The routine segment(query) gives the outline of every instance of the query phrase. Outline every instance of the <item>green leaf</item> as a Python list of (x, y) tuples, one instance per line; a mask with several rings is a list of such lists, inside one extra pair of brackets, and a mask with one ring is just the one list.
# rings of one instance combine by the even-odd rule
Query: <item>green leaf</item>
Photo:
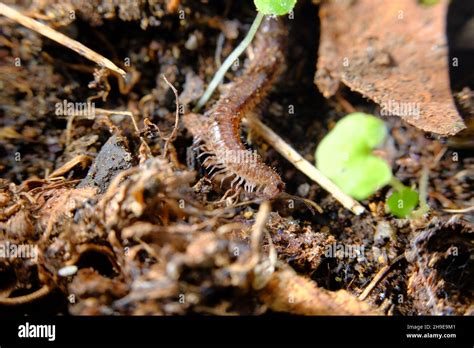
[(377, 146), (382, 143), (387, 133), (384, 123), (374, 116), (362, 113), (352, 113), (341, 119), (319, 144), (315, 154), (317, 167), (347, 194), (358, 200), (365, 199), (390, 182), (392, 176), (391, 167), (382, 159), (371, 154), (372, 150)]
[(296, 0), (254, 0), (255, 5), (258, 11), (266, 15), (277, 15), (279, 16), (287, 14), (292, 11), (296, 3)]
[(400, 218), (404, 218), (408, 216), (416, 207), (418, 205), (419, 197), (417, 192), (407, 187), (399, 191), (393, 192), (388, 198), (386, 202), (388, 206), (390, 212), (394, 215)]
[(343, 191), (357, 200), (362, 200), (368, 197), (390, 182), (392, 175), (391, 169), (384, 160), (375, 156), (370, 155), (361, 158), (353, 159), (347, 162), (347, 164), (340, 167), (338, 175), (333, 178), (334, 183)]
[(425, 6), (430, 6), (435, 5), (440, 2), (438, 1), (440, 0), (419, 0), (420, 3)]

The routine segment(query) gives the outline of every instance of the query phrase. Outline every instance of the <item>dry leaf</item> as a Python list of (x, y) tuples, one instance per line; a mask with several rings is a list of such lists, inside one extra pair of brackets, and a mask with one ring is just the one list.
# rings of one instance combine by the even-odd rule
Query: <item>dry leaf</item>
[(446, 16), (449, 1), (443, 0), (432, 6), (422, 6), (415, 0), (380, 1), (366, 0), (351, 1), (345, 0), (336, 0), (323, 3), (320, 10), (321, 26), (321, 40), (315, 82), (326, 98), (334, 95), (341, 81), (349, 87), (381, 105), (383, 114), (398, 115), (407, 122), (423, 130), (445, 135), (453, 135), (466, 127), (458, 113), (451, 94), (448, 64), (448, 48), (445, 34)]

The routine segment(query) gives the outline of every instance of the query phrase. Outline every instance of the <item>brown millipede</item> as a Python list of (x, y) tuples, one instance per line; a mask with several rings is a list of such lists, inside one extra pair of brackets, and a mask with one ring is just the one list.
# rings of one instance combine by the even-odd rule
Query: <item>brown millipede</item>
[(285, 185), (275, 170), (266, 165), (258, 154), (247, 149), (243, 144), (240, 138), (240, 126), (242, 117), (253, 110), (267, 94), (276, 78), (280, 75), (284, 66), (284, 54), (283, 50), (286, 31), (281, 19), (275, 18), (267, 18), (262, 24), (256, 36), (252, 56), (245, 68), (242, 76), (236, 78), (221, 96), (217, 102), (203, 115), (189, 113), (184, 118), (184, 122), (189, 131), (195, 136), (195, 144), (203, 151), (199, 156), (207, 155), (203, 163), (204, 168), (210, 169), (211, 179), (220, 174), (224, 174), (221, 183), (226, 179), (232, 177), (231, 187), (239, 188), (243, 185), (246, 192), (255, 192), (257, 196), (266, 199), (272, 199), (282, 192)]

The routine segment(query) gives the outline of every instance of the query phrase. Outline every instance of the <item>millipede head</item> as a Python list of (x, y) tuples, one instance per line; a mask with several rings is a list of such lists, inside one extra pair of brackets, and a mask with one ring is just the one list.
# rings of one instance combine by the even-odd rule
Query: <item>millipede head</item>
[(285, 186), (284, 182), (280, 179), (278, 180), (270, 181), (266, 183), (262, 190), (260, 196), (261, 194), (262, 198), (270, 200), (276, 198), (280, 193), (284, 191), (285, 187)]

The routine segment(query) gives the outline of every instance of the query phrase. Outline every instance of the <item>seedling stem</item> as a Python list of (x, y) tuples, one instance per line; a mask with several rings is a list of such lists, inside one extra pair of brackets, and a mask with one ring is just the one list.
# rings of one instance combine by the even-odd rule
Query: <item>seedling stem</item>
[(207, 88), (205, 92), (199, 100), (193, 112), (198, 112), (207, 102), (210, 98), (217, 87), (223, 79), (225, 74), (231, 66), (235, 61), (251, 43), (264, 17), (264, 14), (260, 12), (257, 12), (257, 15), (253, 22), (249, 31), (246, 36), (243, 40), (225, 60), (216, 73)]

